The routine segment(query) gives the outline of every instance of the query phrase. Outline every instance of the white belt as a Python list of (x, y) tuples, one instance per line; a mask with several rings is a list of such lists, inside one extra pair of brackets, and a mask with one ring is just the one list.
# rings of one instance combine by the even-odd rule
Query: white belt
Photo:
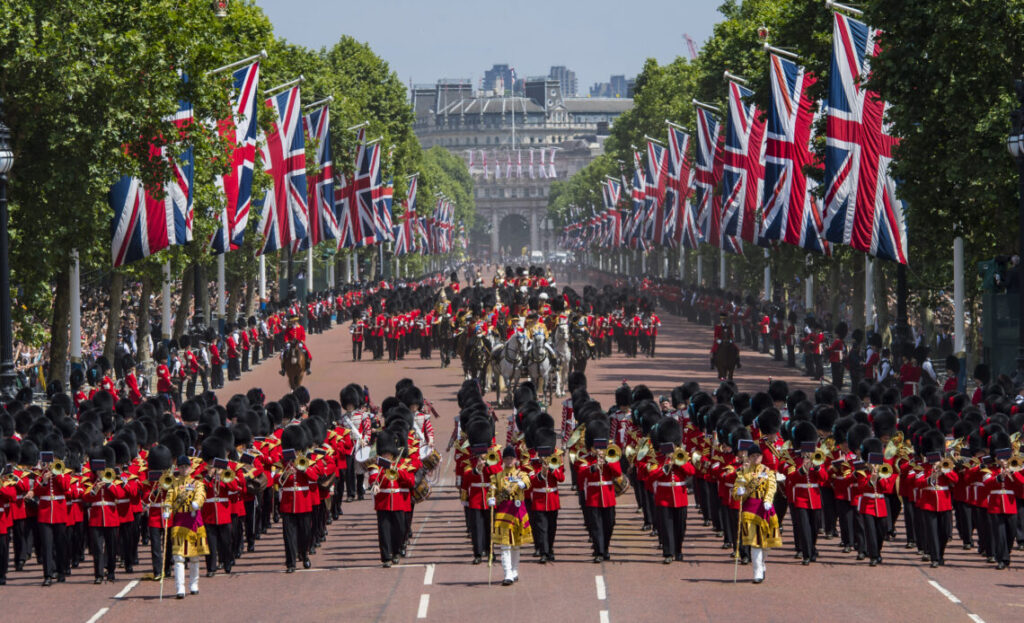
[(473, 483), (469, 486), (472, 487), (490, 487), (490, 483)]
[(1005, 489), (1001, 489), (999, 490), (995, 490), (991, 491), (989, 495), (997, 494), (1008, 495), (1014, 495), (1014, 492), (1010, 490)]
[(556, 493), (559, 489), (552, 487), (547, 488), (536, 488), (532, 490), (535, 493)]
[(286, 487), (281, 489), (282, 492), (293, 492), (293, 493), (297, 492), (304, 491), (308, 492), (309, 491), (308, 487)]
[(229, 502), (229, 498), (218, 497), (216, 498), (207, 498), (205, 501), (209, 503), (225, 503)]
[(884, 494), (872, 493), (863, 493), (862, 497), (874, 499), (880, 499), (885, 497)]
[[(667, 487), (685, 487), (687, 483), (683, 482), (666, 482), (654, 481), (654, 487), (656, 488), (660, 486)], [(733, 485), (726, 485), (730, 487)]]
[(406, 493), (411, 490), (404, 488), (389, 488), (387, 489), (380, 489), (379, 492), (382, 493)]
[(614, 483), (611, 481), (596, 481), (594, 482), (588, 482), (585, 484), (589, 487), (590, 486), (612, 486)]
[(950, 487), (940, 486), (930, 486), (925, 488), (925, 490), (930, 491), (948, 491)]
[(90, 504), (90, 507), (92, 507), (117, 506), (114, 502), (104, 501), (106, 502), (95, 502)]
[(815, 483), (798, 483), (794, 485), (794, 488), (800, 488), (815, 489), (819, 488), (819, 485)]
[(41, 501), (57, 501), (64, 500), (66, 496), (42, 496), (38, 498)]

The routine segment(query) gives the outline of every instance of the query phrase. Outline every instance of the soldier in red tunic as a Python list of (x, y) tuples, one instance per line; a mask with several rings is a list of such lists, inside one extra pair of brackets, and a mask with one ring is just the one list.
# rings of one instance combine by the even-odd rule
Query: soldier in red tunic
[[(285, 343), (286, 345), (294, 341), (297, 342), (306, 354), (306, 368), (305, 372), (307, 375), (311, 374), (311, 366), (312, 356), (305, 342), (306, 338), (305, 330), (299, 323), (299, 319), (298, 315), (291, 315), (289, 318), (289, 324), (285, 334)], [(283, 377), (285, 373), (284, 366), (284, 349), (281, 354), (281, 368), (280, 373)]]

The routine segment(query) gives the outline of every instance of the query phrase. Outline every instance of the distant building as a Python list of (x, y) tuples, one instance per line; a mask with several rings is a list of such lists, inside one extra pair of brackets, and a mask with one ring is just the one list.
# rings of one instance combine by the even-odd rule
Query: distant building
[(596, 83), (591, 87), (589, 92), (591, 97), (632, 98), (634, 90), (635, 82), (634, 78), (627, 78), (623, 75), (612, 75), (609, 82), (600, 83)]
[(552, 66), (547, 77), (559, 81), (562, 93), (564, 97), (576, 97), (578, 92), (576, 73), (564, 66)]
[(414, 86), (411, 96), (415, 117), (414, 130), (424, 148), (442, 146), (465, 161), (474, 179), (474, 191), (479, 224), (490, 233), (490, 245), (485, 238), (472, 240), (477, 252), (495, 257), (502, 252), (518, 254), (521, 249), (551, 251), (555, 249), (557, 234), (547, 214), (549, 188), (553, 181), (567, 179), (603, 152), (603, 142), (616, 118), (633, 106), (631, 98), (564, 97), (560, 80), (543, 76), (522, 80), (524, 94), (513, 97), (495, 94), (485, 83), (483, 91), (473, 92), (470, 80), (442, 80), (435, 84)]
[(481, 87), (483, 91), (494, 92), (498, 94), (502, 94), (512, 89), (512, 68), (507, 64), (494, 64), (491, 69), (485, 71), (484, 73)]

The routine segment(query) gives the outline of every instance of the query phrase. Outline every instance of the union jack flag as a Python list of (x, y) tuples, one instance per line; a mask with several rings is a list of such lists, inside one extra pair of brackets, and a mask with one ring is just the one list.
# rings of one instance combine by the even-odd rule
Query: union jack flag
[(214, 255), (237, 249), (242, 245), (250, 211), (258, 126), (257, 120), (259, 65), (258, 61), (233, 72), (233, 99), (232, 116), (218, 122), (218, 131), (222, 137), (231, 139), (233, 146), (231, 171), (225, 176), (217, 176), (215, 182), (225, 195), (226, 205), (219, 217), (220, 226), (211, 239), (211, 250)]
[(728, 113), (723, 154), (724, 165), (722, 178), (723, 216), (723, 235), (739, 237), (749, 242), (757, 242), (758, 227), (756, 221), (757, 210), (763, 191), (764, 173), (765, 123), (755, 105), (743, 102), (754, 93), (737, 83), (729, 81)]
[(261, 229), (263, 236), (263, 244), (259, 254), (265, 254), (282, 249), (291, 242), (306, 237), (308, 233), (307, 187), (305, 169), (305, 141), (302, 126), (300, 88), (295, 86), (268, 98), (265, 105), (274, 112), (272, 130), (262, 145), (262, 152), (265, 169), (273, 179), (273, 190), (265, 195), (261, 202)]
[(354, 234), (354, 219), (352, 207), (351, 180), (348, 176), (341, 176), (334, 192), (334, 203), (339, 227), (338, 244), (337, 249), (351, 249), (357, 246), (356, 238)]
[(376, 231), (377, 223), (376, 203), (381, 193), (380, 145), (376, 142), (368, 144), (361, 142), (359, 146), (356, 161), (356, 171), (353, 183), (352, 192), (353, 198), (351, 207), (354, 233), (359, 246), (367, 246), (377, 243)]
[(722, 148), (723, 138), (720, 121), (712, 112), (698, 105), (696, 112), (698, 131), (694, 181), (697, 221), (701, 240), (732, 253), (741, 253), (739, 240), (732, 236), (723, 235), (721, 224), (721, 208), (720, 199), (715, 196), (714, 189), (721, 180), (724, 163), (722, 156)]
[(395, 255), (402, 255), (416, 251), (415, 240), (416, 207), (415, 205), (418, 181), (418, 177), (411, 177), (406, 199), (404, 203), (404, 213), (401, 218), (401, 224), (395, 227), (395, 244), (394, 251)]
[[(194, 156), (190, 146), (172, 158), (168, 148), (150, 144), (148, 157), (152, 160), (168, 160), (171, 166), (171, 178), (165, 185), (159, 199), (144, 188), (141, 180), (131, 176), (122, 176), (111, 188), (108, 200), (114, 211), (112, 222), (112, 266), (117, 267), (142, 259), (173, 245), (183, 245), (192, 240)], [(181, 136), (185, 135), (193, 120), (191, 102), (180, 100), (177, 113), (167, 120), (176, 126)]]
[(375, 214), (378, 233), (378, 242), (393, 241), (393, 205), (394, 187), (393, 180), (389, 177), (388, 181), (381, 189), (376, 204)]
[(813, 118), (812, 103), (806, 91), (815, 81), (813, 75), (807, 74), (804, 68), (775, 54), (770, 54), (771, 104), (768, 112), (764, 196), (762, 205), (763, 219), (761, 238), (767, 240), (779, 240), (820, 253), (827, 253), (827, 244), (820, 237), (822, 224), (819, 200), (812, 194), (816, 183), (806, 176), (804, 168), (815, 164), (809, 147)]
[(306, 249), (328, 239), (338, 239), (340, 231), (334, 198), (334, 188), (332, 157), (329, 130), (329, 107), (325, 105), (305, 116), (306, 135), (317, 140), (317, 169), (311, 180), (309, 204), (309, 236), (296, 242), (293, 250)]
[(690, 137), (687, 133), (671, 125), (668, 130), (668, 168), (666, 174), (667, 184), (665, 198), (669, 220), (673, 225), (671, 236), (673, 247), (682, 244), (685, 248), (696, 249), (698, 242), (698, 234), (692, 205), (689, 200), (689, 196), (693, 173), (690, 160), (688, 156)]
[(887, 104), (876, 93), (862, 88), (859, 82), (870, 74), (870, 59), (879, 53), (878, 31), (855, 19), (836, 13), (834, 17), (834, 33), (826, 137), (825, 179), (825, 237), (831, 242), (845, 244), (874, 256), (907, 264), (907, 243), (902, 201), (897, 197), (895, 181), (890, 173), (894, 150), (900, 139), (891, 135), (885, 119)]
[(667, 150), (662, 146), (649, 140), (647, 154), (646, 183), (646, 200), (648, 204), (649, 218), (647, 228), (647, 239), (658, 245), (669, 246), (665, 238), (665, 217), (664, 210), (667, 181), (668, 157)]

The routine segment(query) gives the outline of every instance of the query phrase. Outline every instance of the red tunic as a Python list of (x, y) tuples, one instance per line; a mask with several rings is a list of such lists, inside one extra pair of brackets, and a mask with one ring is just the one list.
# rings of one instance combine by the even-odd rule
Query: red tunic
[[(578, 485), (583, 488), (586, 507), (616, 507), (616, 499), (614, 491), (614, 480), (622, 475), (622, 469), (619, 462), (606, 463), (602, 469), (596, 469), (597, 460), (594, 456), (582, 461), (577, 468)], [(595, 469), (591, 469), (592, 465)]]

